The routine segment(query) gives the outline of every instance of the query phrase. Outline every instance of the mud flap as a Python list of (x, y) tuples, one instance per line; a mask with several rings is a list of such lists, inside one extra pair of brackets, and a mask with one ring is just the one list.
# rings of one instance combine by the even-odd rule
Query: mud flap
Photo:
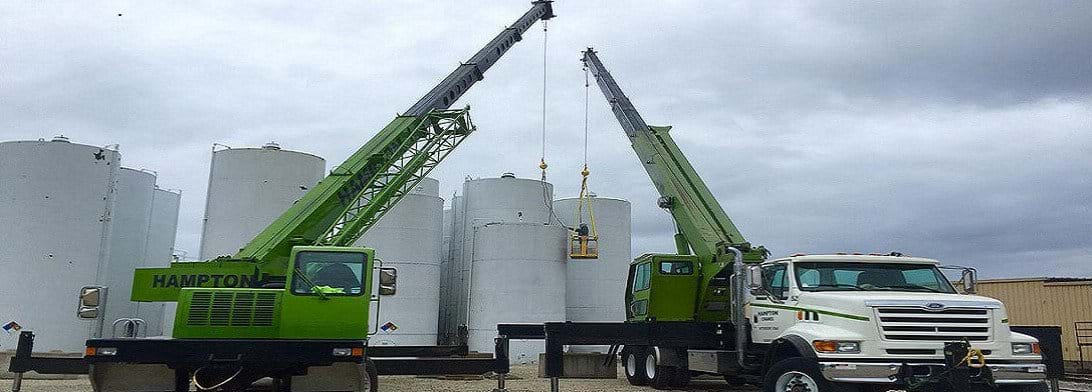
[(175, 371), (162, 364), (136, 364), (114, 363), (94, 363), (89, 365), (89, 375), (93, 392), (167, 392), (175, 390)]

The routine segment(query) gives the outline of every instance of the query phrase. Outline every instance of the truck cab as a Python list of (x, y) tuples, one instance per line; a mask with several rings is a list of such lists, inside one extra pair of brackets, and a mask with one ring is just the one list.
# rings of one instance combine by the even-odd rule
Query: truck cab
[[(901, 375), (923, 377), (944, 368), (946, 343), (967, 342), (971, 349), (991, 372), (995, 384), (1007, 390), (1039, 390), (1045, 375), (1037, 339), (1010, 331), (1005, 306), (996, 299), (959, 292), (941, 271), (938, 260), (894, 255), (832, 255), (796, 255), (750, 266), (745, 314), (750, 324), (751, 347), (764, 356), (767, 383), (789, 388), (798, 385), (818, 390), (824, 385), (891, 384)], [(974, 274), (964, 274), (964, 286), (973, 292)]]

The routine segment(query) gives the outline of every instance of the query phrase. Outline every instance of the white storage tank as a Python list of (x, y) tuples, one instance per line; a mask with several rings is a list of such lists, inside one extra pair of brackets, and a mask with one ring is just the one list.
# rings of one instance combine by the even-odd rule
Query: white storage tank
[[(631, 239), (631, 204), (626, 200), (593, 196), (587, 199), (580, 220), (580, 198), (565, 198), (554, 202), (556, 214), (568, 227), (578, 227), (581, 221), (587, 223), (591, 220), (587, 209), (589, 205), (594, 213), (598, 238), (598, 259), (568, 258), (566, 269), (566, 320), (577, 322), (617, 322), (626, 320), (624, 296), (629, 264), (632, 260)], [(606, 352), (606, 346), (570, 346), (570, 352)]]
[(230, 148), (213, 151), (200, 252), (200, 259), (205, 260), (224, 255), (233, 255), (263, 229), (286, 210), (324, 177), (325, 161), (320, 157), (306, 153), (284, 150), (274, 143), (270, 143), (260, 148)]
[(456, 328), (460, 325), (468, 325), (467, 300), (470, 289), (469, 282), (472, 256), (470, 249), (474, 240), (472, 233), (473, 228), (489, 223), (530, 223), (545, 224), (551, 222), (552, 198), (552, 184), (538, 180), (517, 178), (511, 173), (504, 173), (498, 178), (487, 178), (467, 180), (464, 184), (460, 202), (455, 205), (455, 239), (453, 243), (456, 247), (454, 290), (455, 305), (455, 314), (449, 328)]
[[(167, 267), (173, 259), (179, 212), (181, 193), (158, 188), (154, 189), (152, 204), (152, 211), (145, 249), (145, 254), (143, 267)], [(173, 326), (173, 320), (174, 314), (166, 315), (165, 310), (167, 303), (157, 302), (137, 302), (137, 316), (147, 323), (147, 335), (154, 336), (168, 334)]]
[[(110, 241), (110, 256), (107, 262), (99, 266), (99, 284), (107, 286), (109, 290), (105, 308), (104, 329), (103, 336), (111, 337), (112, 325), (116, 320), (123, 318), (137, 318), (137, 302), (130, 301), (134, 270), (145, 265), (146, 248), (152, 213), (156, 176), (151, 172), (122, 167), (119, 172), (116, 189), (116, 197)], [(122, 332), (120, 325), (118, 329), (119, 337)]]
[(439, 196), (439, 181), (425, 177), (356, 242), (356, 246), (372, 247), (376, 250), (376, 258), (382, 261), (382, 268), (397, 268), (397, 291), (394, 296), (382, 296), (378, 312), (372, 312), (371, 326), (379, 331), (370, 340), (371, 345), (436, 345), (440, 297), (441, 251), (443, 224), (443, 201)]
[[(567, 230), (561, 226), (527, 222), (521, 223), (485, 223), (469, 229), (467, 235), (473, 241), (468, 253), (472, 258), (470, 274), (469, 321), (469, 350), (481, 352), (494, 352), (494, 339), (498, 334), (496, 326), (501, 323), (539, 323), (564, 320), (565, 314), (565, 238)], [(512, 341), (509, 348), (511, 363), (537, 363), (538, 354), (544, 352), (544, 341)]]
[[(119, 167), (120, 156), (117, 151), (100, 147), (71, 143), (66, 138), (58, 137), (51, 140), (0, 142), (0, 237), (4, 242), (0, 252), (0, 325), (12, 322), (36, 333), (35, 351), (82, 353), (93, 323), (76, 319), (74, 311), (80, 287), (95, 284), (98, 268), (109, 256), (110, 223), (114, 200), (113, 189)], [(0, 333), (0, 350), (14, 350), (19, 333)], [(6, 363), (0, 363), (2, 370), (7, 371)]]

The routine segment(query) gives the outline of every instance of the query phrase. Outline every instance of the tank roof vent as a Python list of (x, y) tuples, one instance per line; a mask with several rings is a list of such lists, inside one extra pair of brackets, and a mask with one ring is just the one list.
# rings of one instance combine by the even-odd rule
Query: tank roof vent
[(53, 142), (59, 142), (68, 143), (70, 142), (69, 138), (63, 135), (56, 135), (50, 140)]
[(273, 141), (267, 143), (262, 146), (262, 149), (271, 150), (280, 150), (281, 148), (279, 144)]
[(516, 178), (514, 173), (510, 172), (506, 172), (501, 174), (501, 178)]

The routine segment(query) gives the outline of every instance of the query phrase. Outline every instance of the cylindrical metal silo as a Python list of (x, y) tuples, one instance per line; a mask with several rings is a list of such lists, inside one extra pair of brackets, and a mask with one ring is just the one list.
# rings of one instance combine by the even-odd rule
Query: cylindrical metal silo
[[(64, 137), (52, 140), (0, 142), (0, 237), (5, 243), (0, 249), (0, 323), (13, 321), (36, 334), (35, 351), (82, 352), (93, 323), (76, 319), (74, 311), (80, 287), (95, 284), (99, 265), (109, 257), (110, 223), (114, 200), (114, 189), (121, 155), (116, 151), (94, 146), (71, 143)], [(18, 334), (0, 334), (0, 343), (4, 350), (13, 350)]]
[[(153, 192), (152, 210), (145, 250), (144, 267), (167, 267), (173, 258), (179, 212), (181, 193), (158, 188)], [(142, 302), (137, 304), (137, 316), (147, 323), (147, 332), (149, 336), (157, 336), (167, 334), (171, 331), (174, 316), (173, 312), (169, 315), (165, 314), (166, 303), (154, 302)]]
[[(473, 240), (467, 252), (472, 261), (468, 276), (470, 283), (469, 310), (469, 350), (481, 352), (493, 352), (497, 333), (496, 325), (502, 323), (539, 323), (564, 320), (565, 314), (565, 260), (567, 256), (565, 242), (567, 230), (561, 226), (527, 222), (487, 223), (468, 229), (467, 236)], [(544, 341), (511, 341), (509, 351), (512, 363), (534, 363), (544, 350)]]
[[(631, 241), (631, 207), (629, 201), (612, 198), (592, 197), (587, 199), (594, 214), (598, 239), (598, 259), (568, 259), (566, 267), (566, 320), (577, 322), (609, 322), (626, 321), (624, 296), (629, 264), (632, 260)], [(580, 198), (567, 198), (554, 201), (556, 215), (569, 227), (576, 227), (582, 222), (587, 223), (591, 220), (585, 204), (583, 219), (579, 215)], [(607, 347), (593, 346), (572, 346), (570, 350), (576, 352), (606, 352)]]
[(234, 254), (325, 176), (325, 161), (321, 158), (310, 154), (280, 149), (276, 144), (271, 143), (261, 148), (232, 148), (213, 151), (200, 252), (200, 259), (210, 259), (218, 256)]
[(395, 295), (381, 297), (378, 312), (372, 312), (371, 326), (378, 326), (378, 333), (370, 339), (371, 345), (437, 345), (437, 332), (440, 295), (439, 287), (440, 283), (443, 201), (439, 196), (439, 181), (427, 177), (408, 193), (356, 242), (356, 246), (374, 247), (377, 260), (381, 260), (383, 268), (396, 268), (398, 273), (397, 291)]
[(460, 202), (456, 204), (455, 218), (456, 222), (454, 235), (457, 245), (455, 262), (454, 297), (456, 301), (454, 305), (455, 315), (449, 328), (456, 328), (460, 325), (468, 325), (467, 300), (470, 290), (470, 272), (472, 264), (470, 250), (474, 240), (472, 233), (473, 228), (488, 223), (535, 223), (539, 224), (556, 223), (551, 221), (552, 199), (552, 184), (538, 180), (517, 178), (509, 172), (498, 178), (486, 178), (469, 180), (464, 183)]
[(137, 303), (130, 300), (134, 270), (145, 265), (146, 248), (152, 214), (156, 175), (150, 172), (123, 167), (119, 170), (116, 191), (116, 197), (110, 241), (110, 256), (107, 262), (100, 266), (98, 283), (109, 288), (109, 293), (105, 308), (105, 328), (104, 335), (109, 337), (112, 323), (121, 318), (137, 318)]

